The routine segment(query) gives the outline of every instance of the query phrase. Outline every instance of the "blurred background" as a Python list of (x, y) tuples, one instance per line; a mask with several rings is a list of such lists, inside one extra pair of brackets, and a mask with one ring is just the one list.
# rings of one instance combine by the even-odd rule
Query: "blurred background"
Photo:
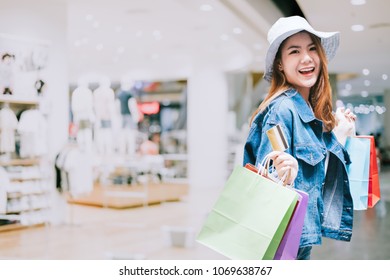
[(390, 188), (390, 118), (386, 108), (390, 106), (390, 73), (389, 2), (384, 0), (315, 1), (311, 0), (110, 0), (0, 0), (0, 127), (2, 134), (0, 145), (0, 258), (7, 259), (224, 259), (224, 257), (195, 242), (195, 237), (234, 166), (241, 164), (241, 156), (251, 114), (265, 96), (269, 85), (263, 78), (268, 29), (281, 16), (301, 15), (305, 17), (316, 30), (341, 32), (341, 41), (337, 56), (328, 64), (335, 105), (349, 107), (357, 116), (357, 134), (375, 136), (380, 174), (382, 200), (373, 208), (355, 212), (355, 226), (352, 241), (347, 243), (324, 240), (324, 245), (314, 249), (313, 259), (390, 259), (388, 203)]

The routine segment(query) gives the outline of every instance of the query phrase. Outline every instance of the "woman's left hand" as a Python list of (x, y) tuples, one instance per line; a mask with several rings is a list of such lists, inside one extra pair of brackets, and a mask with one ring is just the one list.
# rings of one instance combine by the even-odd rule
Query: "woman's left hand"
[(298, 173), (298, 163), (296, 159), (291, 155), (285, 152), (278, 151), (274, 151), (269, 154), (269, 158), (273, 160), (273, 165), (278, 173), (278, 177), (281, 178), (285, 177), (287, 172), (290, 172), (287, 175), (285, 183), (289, 185), (292, 185)]
[(340, 107), (341, 108), (337, 108), (335, 115), (337, 123), (337, 124), (333, 130), (334, 134), (335, 134), (338, 141), (343, 145), (345, 145), (346, 140), (348, 136), (352, 136), (356, 134), (355, 129), (355, 124), (356, 116), (351, 110), (347, 108), (347, 109)]

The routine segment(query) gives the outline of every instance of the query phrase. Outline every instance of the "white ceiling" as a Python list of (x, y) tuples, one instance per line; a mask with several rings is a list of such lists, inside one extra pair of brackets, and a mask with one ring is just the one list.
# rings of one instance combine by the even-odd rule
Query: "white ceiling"
[[(227, 71), (249, 69), (253, 71), (263, 71), (265, 51), (267, 47), (266, 34), (272, 23), (283, 14), (268, 0), (108, 0), (69, 0), (69, 60), (71, 81), (76, 82), (81, 76), (97, 79), (102, 76), (108, 76), (115, 82), (126, 76), (131, 79), (168, 79), (187, 78), (192, 68), (209, 62)], [(330, 0), (326, 1), (298, 0), (297, 2), (308, 20), (317, 29), (323, 31), (341, 31), (341, 43), (338, 54), (330, 64), (330, 72), (340, 74), (351, 73), (358, 77), (351, 80), (343, 80), (339, 85), (339, 94), (360, 94), (363, 90), (371, 94), (382, 93), (386, 88), (390, 90), (390, 79), (382, 80), (382, 74), (390, 75), (390, 19), (388, 15), (390, 0), (366, 0), (366, 5), (356, 6), (351, 5), (349, 0)], [(350, 27), (355, 24), (362, 24), (366, 30), (359, 32), (353, 32)], [(210, 11), (202, 11), (201, 4), (208, 4), (214, 8)], [(362, 74), (363, 69), (370, 70), (367, 76)]]

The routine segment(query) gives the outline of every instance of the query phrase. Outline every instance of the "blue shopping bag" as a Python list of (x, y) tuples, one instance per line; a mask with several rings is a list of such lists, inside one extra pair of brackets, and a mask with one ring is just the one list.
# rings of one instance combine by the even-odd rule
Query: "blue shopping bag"
[(369, 177), (370, 155), (370, 146), (371, 144), (370, 139), (364, 138), (352, 137), (348, 137), (346, 142), (345, 147), (350, 156), (351, 162), (347, 167), (347, 171), (349, 179), (351, 196), (352, 195), (354, 210), (366, 210), (368, 206), (368, 197)]

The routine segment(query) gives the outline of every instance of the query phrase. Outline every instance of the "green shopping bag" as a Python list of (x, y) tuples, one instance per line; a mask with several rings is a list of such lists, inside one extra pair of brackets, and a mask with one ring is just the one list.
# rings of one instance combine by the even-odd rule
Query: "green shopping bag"
[(197, 241), (210, 248), (231, 259), (265, 259), (272, 260), (282, 239), (291, 217), (299, 197), (296, 192), (273, 181), (243, 167), (237, 166), (233, 171), (197, 237)]

